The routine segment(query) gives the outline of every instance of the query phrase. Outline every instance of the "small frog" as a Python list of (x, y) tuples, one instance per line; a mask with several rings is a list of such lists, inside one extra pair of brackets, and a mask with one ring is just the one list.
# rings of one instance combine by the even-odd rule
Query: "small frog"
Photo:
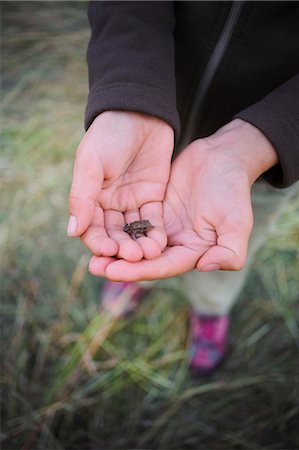
[(140, 237), (145, 236), (146, 232), (153, 228), (153, 226), (150, 222), (149, 220), (142, 220), (138, 221), (135, 221), (129, 224), (125, 224), (124, 229), (124, 231), (128, 233), (134, 240), (138, 239)]

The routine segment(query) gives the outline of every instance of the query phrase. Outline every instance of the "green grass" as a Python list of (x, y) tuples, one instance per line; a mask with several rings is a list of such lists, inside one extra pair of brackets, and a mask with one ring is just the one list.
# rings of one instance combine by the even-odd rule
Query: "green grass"
[(86, 2), (2, 2), (2, 50), (3, 54), (2, 99), (2, 148), (0, 158), (1, 208), (0, 255), (1, 259), (2, 367), (2, 417), (1, 440), (3, 449), (255, 449), (296, 449), (299, 444), (298, 422), (299, 418), (299, 278), (299, 207), (298, 198), (294, 198), (277, 224), (267, 245), (259, 254), (234, 314), (229, 358), (218, 372), (209, 379), (194, 380), (189, 377), (186, 365), (186, 351), (188, 306), (177, 280), (160, 283), (141, 307), (136, 317), (121, 322), (99, 312), (99, 292), (102, 281), (87, 274), (88, 253), (80, 243), (66, 238), (67, 198), (75, 150), (83, 133), (83, 115), (87, 92), (85, 53), (89, 32), (85, 15)]

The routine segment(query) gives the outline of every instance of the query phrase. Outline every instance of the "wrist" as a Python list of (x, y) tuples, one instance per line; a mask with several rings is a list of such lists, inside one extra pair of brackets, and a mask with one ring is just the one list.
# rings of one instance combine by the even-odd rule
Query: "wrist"
[(257, 128), (251, 124), (240, 119), (235, 119), (221, 128), (217, 132), (205, 139), (205, 142), (216, 151), (220, 152), (224, 156), (231, 158), (235, 163), (239, 163), (241, 168), (246, 171), (250, 184), (253, 184), (255, 180), (265, 172), (278, 163), (278, 159), (277, 154), (273, 146), (267, 137)]

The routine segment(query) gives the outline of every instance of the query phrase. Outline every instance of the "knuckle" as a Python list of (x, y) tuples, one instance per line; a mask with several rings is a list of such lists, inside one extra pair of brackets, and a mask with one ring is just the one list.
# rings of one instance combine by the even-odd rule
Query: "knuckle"
[(70, 189), (69, 196), (69, 201), (72, 202), (87, 201), (89, 200), (88, 196), (84, 191), (80, 191), (79, 187), (75, 184), (73, 183)]
[(71, 207), (75, 207), (77, 203), (78, 199), (78, 195), (76, 195), (72, 190), (69, 194), (69, 206)]
[(72, 201), (77, 199), (78, 197), (78, 196), (72, 189), (69, 194), (69, 200)]

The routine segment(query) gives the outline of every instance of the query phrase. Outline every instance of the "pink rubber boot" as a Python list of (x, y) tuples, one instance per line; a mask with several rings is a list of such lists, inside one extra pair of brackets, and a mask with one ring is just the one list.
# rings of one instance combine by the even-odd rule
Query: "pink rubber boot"
[(119, 282), (105, 281), (101, 294), (101, 302), (100, 309), (104, 311), (108, 312), (115, 316), (119, 316), (121, 318), (127, 317), (135, 311), (139, 305), (146, 290), (137, 283), (133, 282)]
[(192, 375), (209, 374), (215, 370), (223, 360), (227, 350), (228, 344), (228, 333), (230, 321), (229, 315), (220, 315), (216, 316), (199, 314), (192, 310), (191, 309), (190, 326), (190, 332), (189, 349), (190, 353), (189, 366)]

